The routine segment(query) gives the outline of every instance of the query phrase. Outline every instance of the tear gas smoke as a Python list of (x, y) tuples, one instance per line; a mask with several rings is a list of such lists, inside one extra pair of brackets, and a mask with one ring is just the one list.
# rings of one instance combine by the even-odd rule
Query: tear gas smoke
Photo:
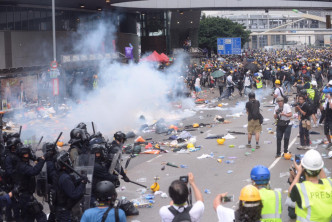
[[(157, 70), (154, 65), (148, 62), (124, 64), (116, 62), (110, 63), (105, 61), (101, 61), (98, 68), (98, 88), (88, 93), (84, 91), (82, 87), (73, 86), (74, 94), (84, 98), (80, 104), (72, 105), (72, 109), (68, 115), (62, 119), (45, 121), (26, 127), (31, 132), (27, 134), (47, 137), (48, 135), (51, 141), (60, 131), (64, 132), (64, 141), (68, 142), (70, 130), (74, 128), (79, 122), (85, 122), (89, 127), (92, 120), (95, 124), (96, 130), (111, 138), (114, 132), (119, 130), (126, 131), (139, 128), (139, 116), (143, 114), (149, 124), (161, 118), (168, 120), (175, 120), (195, 114), (192, 112), (186, 112), (172, 107), (171, 101), (180, 101), (190, 109), (194, 104), (191, 98), (182, 98), (178, 97), (171, 99), (170, 92), (175, 95), (176, 90), (180, 90), (185, 88), (182, 77), (183, 73), (184, 61), (183, 57), (177, 59), (175, 63), (170, 68), (165, 71)], [(114, 37), (115, 27), (109, 23), (99, 23), (94, 30), (85, 35), (81, 34), (84, 38), (77, 43), (78, 47), (76, 50), (81, 49), (80, 55), (96, 49), (105, 42), (112, 42), (110, 35)], [(92, 133), (91, 127), (87, 129)]]

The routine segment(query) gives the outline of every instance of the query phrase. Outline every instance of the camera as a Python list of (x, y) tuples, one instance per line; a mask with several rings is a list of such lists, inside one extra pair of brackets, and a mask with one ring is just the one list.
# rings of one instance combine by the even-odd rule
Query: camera
[(300, 103), (296, 102), (298, 103), (295, 103), (291, 104), (291, 108), (292, 107), (300, 106)]
[(276, 114), (279, 115), (282, 111), (282, 109), (278, 108), (280, 109), (276, 110)]
[(180, 176), (179, 180), (187, 184), (188, 182), (188, 176)]
[(301, 160), (303, 156), (299, 154), (296, 154), (295, 156), (295, 160), (297, 164), (300, 164), (301, 162)]

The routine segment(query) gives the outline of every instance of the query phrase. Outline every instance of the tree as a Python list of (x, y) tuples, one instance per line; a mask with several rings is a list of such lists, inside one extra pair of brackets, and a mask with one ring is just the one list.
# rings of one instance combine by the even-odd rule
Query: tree
[(206, 17), (204, 13), (201, 18), (199, 32), (199, 48), (206, 48), (212, 50), (216, 53), (217, 51), (217, 38), (228, 37), (241, 37), (241, 46), (243, 47), (246, 42), (249, 42), (249, 37), (251, 32), (249, 30), (245, 30), (244, 26), (238, 23), (234, 22), (229, 19), (218, 17)]

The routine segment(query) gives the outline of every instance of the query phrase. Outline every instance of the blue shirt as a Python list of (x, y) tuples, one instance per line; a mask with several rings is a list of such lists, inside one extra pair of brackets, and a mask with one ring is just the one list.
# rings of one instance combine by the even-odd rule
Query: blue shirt
[[(85, 211), (81, 219), (81, 222), (101, 222), (102, 218), (108, 207), (103, 208), (99, 208), (97, 207), (95, 208), (91, 208)], [(113, 207), (109, 212), (105, 222), (115, 222), (115, 211)], [(126, 216), (123, 210), (121, 209), (119, 209), (119, 222), (126, 222)]]
[(332, 93), (332, 87), (329, 87), (325, 86), (322, 92), (325, 93)]

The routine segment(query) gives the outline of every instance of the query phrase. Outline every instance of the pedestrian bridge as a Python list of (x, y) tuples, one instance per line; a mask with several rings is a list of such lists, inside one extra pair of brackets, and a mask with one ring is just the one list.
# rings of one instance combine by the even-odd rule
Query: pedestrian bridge
[(128, 8), (147, 9), (188, 9), (211, 10), (235, 10), (258, 9), (312, 9), (327, 10), (332, 9), (332, 0), (317, 0), (313, 1), (303, 0), (299, 1), (287, 0), (203, 0), (154, 0), (144, 0), (142, 1), (138, 1), (118, 3), (112, 4), (113, 6), (120, 7)]

